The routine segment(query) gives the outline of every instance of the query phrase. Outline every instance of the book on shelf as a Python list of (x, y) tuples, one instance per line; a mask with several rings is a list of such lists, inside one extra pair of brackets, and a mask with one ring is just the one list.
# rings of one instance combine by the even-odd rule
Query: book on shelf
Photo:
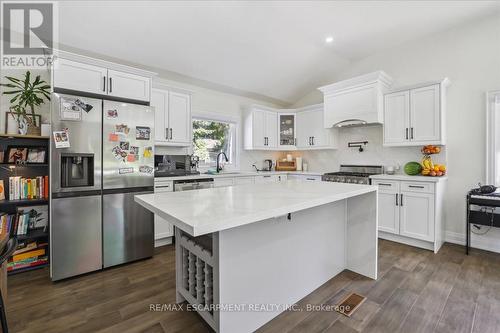
[(34, 178), (27, 178), (19, 176), (9, 177), (9, 200), (39, 199), (48, 199), (48, 176), (38, 176)]
[(40, 246), (41, 248), (41, 243), (40, 245), (35, 241), (32, 241), (28, 242), (22, 242), (18, 243), (18, 246), (16, 250), (14, 251), (13, 256), (30, 251), (35, 249)]
[(13, 255), (12, 259), (14, 262), (18, 262), (24, 260), (32, 258), (37, 258), (40, 256), (46, 255), (45, 254), (45, 248), (41, 248), (22, 253), (15, 255)]
[[(19, 236), (23, 236), (28, 235), (31, 230), (42, 230), (45, 232), (47, 226), (46, 217), (44, 217), (36, 211), (28, 208), (28, 211), (20, 210), (15, 214), (0, 213), (0, 235), (5, 235), (7, 234)], [(43, 228), (33, 229), (34, 226), (41, 226), (44, 222)]]
[(12, 261), (7, 263), (7, 270), (9, 271), (13, 271), (19, 269), (33, 267), (41, 265), (48, 263), (48, 258), (49, 257), (46, 256), (42, 257), (34, 257), (26, 259), (19, 261)]

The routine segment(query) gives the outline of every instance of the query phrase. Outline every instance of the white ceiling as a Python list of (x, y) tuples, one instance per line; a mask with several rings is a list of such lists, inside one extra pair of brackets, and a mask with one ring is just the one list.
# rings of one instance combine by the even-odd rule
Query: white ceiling
[[(135, 63), (232, 88), (265, 96), (287, 103), (292, 103), (320, 84), (332, 81), (336, 72), (342, 70), (352, 61), (393, 46), (491, 14), (499, 8), (500, 2), (492, 1), (350, 1), (307, 1), (217, 1), (66, 1), (59, 4), (59, 40), (62, 45)], [(332, 45), (326, 46), (323, 40), (328, 34), (336, 38)]]

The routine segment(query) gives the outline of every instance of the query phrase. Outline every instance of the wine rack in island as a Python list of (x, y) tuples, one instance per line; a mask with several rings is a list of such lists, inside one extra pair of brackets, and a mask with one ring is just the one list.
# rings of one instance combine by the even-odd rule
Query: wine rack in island
[(13, 274), (45, 267), (49, 264), (49, 146), (49, 137), (13, 135), (0, 135), (0, 232), (18, 238), (18, 247), (7, 263), (8, 274)]

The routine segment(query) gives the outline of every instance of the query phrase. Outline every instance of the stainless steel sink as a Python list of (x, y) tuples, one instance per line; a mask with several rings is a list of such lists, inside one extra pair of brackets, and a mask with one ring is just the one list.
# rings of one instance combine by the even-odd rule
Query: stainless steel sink
[(243, 172), (228, 172), (212, 173), (206, 172), (203, 174), (216, 175), (233, 175), (240, 174)]

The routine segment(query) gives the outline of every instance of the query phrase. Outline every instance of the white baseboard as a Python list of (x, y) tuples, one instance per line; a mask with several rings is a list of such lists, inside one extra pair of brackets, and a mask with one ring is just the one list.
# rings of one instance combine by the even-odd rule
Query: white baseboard
[(165, 237), (167, 238), (156, 239), (155, 241), (154, 248), (166, 245), (172, 244), (172, 237)]
[[(500, 253), (500, 239), (498, 236), (499, 232), (494, 227), (491, 231), (484, 235), (479, 235), (471, 234), (471, 247), (483, 250)], [(465, 245), (466, 238), (465, 234), (447, 231), (445, 233), (445, 241), (451, 243), (462, 245)]]

